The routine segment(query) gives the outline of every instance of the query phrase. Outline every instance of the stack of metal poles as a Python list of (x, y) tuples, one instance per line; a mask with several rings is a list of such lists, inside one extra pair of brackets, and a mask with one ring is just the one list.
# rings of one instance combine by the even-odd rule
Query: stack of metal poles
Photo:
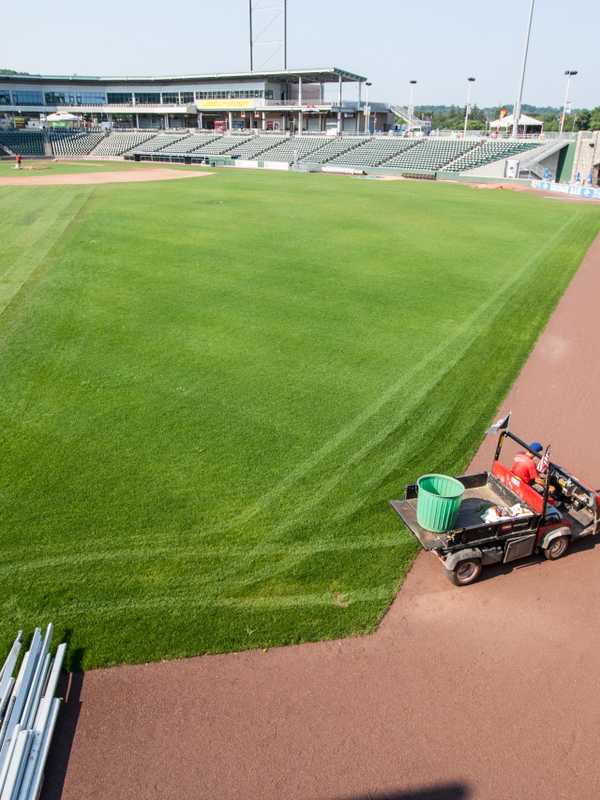
[(50, 654), (54, 626), (49, 624), (43, 637), (40, 628), (35, 629), (29, 648), (24, 654), (15, 678), (14, 674), (23, 644), (22, 631), (18, 633), (0, 673), (0, 800), (36, 800), (41, 789), (46, 761), (60, 706), (60, 699), (55, 696), (66, 648), (64, 643), (59, 645), (53, 659)]

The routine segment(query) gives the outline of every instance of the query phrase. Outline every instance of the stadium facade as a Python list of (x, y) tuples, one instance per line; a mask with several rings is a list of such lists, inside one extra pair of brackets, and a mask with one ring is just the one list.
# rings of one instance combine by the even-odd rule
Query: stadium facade
[(368, 102), (368, 110), (363, 86), (367, 81), (366, 77), (344, 69), (331, 67), (326, 68), (167, 77), (110, 77), (33, 75), (23, 74), (0, 76), (0, 123), (20, 127), (45, 118), (50, 113), (61, 111), (77, 114), (94, 126), (106, 121), (118, 127), (161, 129), (180, 128), (224, 129), (252, 129), (269, 131), (357, 133), (367, 130), (367, 115), (371, 131), (386, 131), (393, 124), (394, 116), (387, 104)]

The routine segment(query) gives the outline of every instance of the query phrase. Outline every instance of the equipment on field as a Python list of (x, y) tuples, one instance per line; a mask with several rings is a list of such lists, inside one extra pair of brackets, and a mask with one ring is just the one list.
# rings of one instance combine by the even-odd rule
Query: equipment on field
[(417, 482), (418, 492), (416, 513), (419, 524), (427, 530), (434, 532), (444, 532), (452, 529), (459, 511), (464, 491), (464, 487), (462, 483), (454, 478), (437, 474), (431, 474), (420, 477)]
[(480, 577), (482, 566), (494, 563), (509, 563), (541, 551), (549, 561), (563, 556), (572, 541), (600, 532), (600, 495), (587, 487), (562, 467), (548, 460), (540, 491), (525, 482), (500, 461), (504, 440), (509, 439), (535, 456), (540, 455), (525, 442), (506, 428), (500, 432), (491, 472), (483, 472), (455, 478), (464, 488), (463, 499), (452, 528), (445, 531), (433, 531), (426, 529), (417, 508), (420, 489), (417, 484), (407, 485), (404, 500), (393, 500), (389, 503), (424, 549), (434, 552), (441, 561), (450, 580), (457, 586), (472, 584)]
[(56, 695), (67, 643), (60, 643), (53, 658), (50, 651), (54, 629), (50, 623), (43, 636), (40, 628), (36, 628), (15, 676), (15, 671), (23, 645), (23, 633), (19, 631), (0, 671), (0, 797), (12, 800), (38, 800), (44, 777), (44, 772), (60, 707), (61, 701)]

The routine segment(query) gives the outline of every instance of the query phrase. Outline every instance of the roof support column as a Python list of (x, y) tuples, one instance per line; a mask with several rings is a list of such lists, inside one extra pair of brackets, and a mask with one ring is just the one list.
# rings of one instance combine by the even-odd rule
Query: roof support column
[(340, 74), (339, 78), (338, 93), (338, 104), (337, 127), (337, 131), (340, 135), (342, 131), (342, 110), (341, 112), (343, 98), (342, 97), (342, 77)]
[(230, 132), (233, 128), (233, 115), (231, 111), (229, 111), (228, 114), (228, 128)]
[(302, 134), (303, 130), (303, 108), (302, 110), (303, 102), (303, 98), (302, 94), (303, 87), (302, 80), (302, 76), (299, 76), (299, 92), (298, 99), (300, 110), (298, 116), (298, 125), (299, 133)]
[(362, 103), (362, 81), (358, 81), (358, 102), (356, 114), (356, 124), (355, 129), (357, 134), (360, 134), (361, 121)]

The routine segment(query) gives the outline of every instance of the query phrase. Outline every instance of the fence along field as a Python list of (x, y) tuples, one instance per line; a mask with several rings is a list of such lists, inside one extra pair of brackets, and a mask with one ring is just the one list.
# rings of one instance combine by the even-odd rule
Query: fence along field
[(341, 636), (373, 630), (414, 558), (413, 545), (399, 530), (386, 502), (407, 479), (430, 469), (460, 472), (599, 228), (596, 210), (509, 192), (480, 192), (458, 186), (352, 180), (334, 176), (223, 172), (210, 179), (158, 184), (0, 190), (1, 274), (9, 283), (15, 259), (20, 259), (19, 283), (0, 315), (0, 424), (3, 459), (0, 575), (4, 585), (1, 643), (8, 648), (16, 626), (31, 628), (39, 619), (54, 619), (58, 636), (68, 637), (71, 666), (90, 667)]

